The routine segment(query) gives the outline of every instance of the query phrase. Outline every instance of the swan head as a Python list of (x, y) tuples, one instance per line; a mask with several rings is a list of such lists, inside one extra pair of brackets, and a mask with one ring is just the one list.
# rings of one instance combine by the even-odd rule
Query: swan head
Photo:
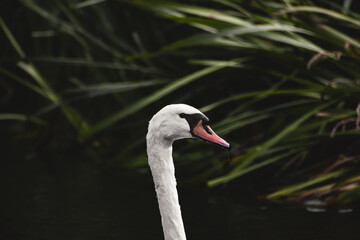
[(209, 121), (208, 117), (197, 109), (191, 106), (184, 104), (173, 104), (166, 106), (153, 116), (149, 123), (149, 130), (148, 135), (154, 135), (172, 143), (174, 141), (179, 139), (190, 138), (198, 138), (221, 146), (227, 148), (231, 147), (228, 143), (217, 135), (209, 126)]

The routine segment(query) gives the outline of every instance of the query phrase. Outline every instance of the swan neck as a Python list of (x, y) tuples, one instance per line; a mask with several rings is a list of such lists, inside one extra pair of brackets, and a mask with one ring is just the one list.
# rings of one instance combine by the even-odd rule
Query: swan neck
[(161, 140), (147, 136), (147, 144), (148, 162), (152, 173), (159, 206), (165, 240), (186, 240), (186, 237), (183, 223), (181, 213), (176, 185), (175, 170), (172, 155), (172, 142), (169, 142), (163, 139)]

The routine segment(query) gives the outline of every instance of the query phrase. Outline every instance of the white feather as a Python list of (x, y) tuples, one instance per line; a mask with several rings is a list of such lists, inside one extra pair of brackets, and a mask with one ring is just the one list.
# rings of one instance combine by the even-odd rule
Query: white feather
[(160, 211), (165, 240), (185, 240), (186, 238), (176, 186), (176, 182), (174, 165), (172, 157), (172, 145), (173, 141), (184, 138), (192, 138), (189, 125), (185, 119), (180, 117), (179, 114), (184, 113), (188, 114), (201, 113), (200, 111), (193, 107), (183, 104), (173, 104), (165, 107), (155, 114), (149, 123), (147, 138), (147, 146), (148, 162), (152, 173)]

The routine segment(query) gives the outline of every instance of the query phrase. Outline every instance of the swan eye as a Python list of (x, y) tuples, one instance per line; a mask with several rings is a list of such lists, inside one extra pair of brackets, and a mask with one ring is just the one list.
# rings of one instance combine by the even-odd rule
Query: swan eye
[(212, 135), (212, 133), (208, 127), (209, 123), (208, 125), (208, 121), (206, 124), (203, 120), (202, 125), (203, 127), (206, 132), (210, 135)]
[(188, 123), (190, 127), (190, 132), (192, 136), (204, 140), (208, 142), (214, 143), (224, 147), (229, 148), (230, 146), (227, 142), (218, 136), (216, 134), (210, 127), (209, 124), (209, 120), (205, 115), (201, 113), (189, 114), (182, 113), (178, 115), (182, 118), (185, 118)]
[(205, 115), (200, 113), (190, 114), (180, 113), (179, 116), (186, 119), (190, 127), (190, 132), (192, 133), (194, 128), (195, 128), (199, 121), (202, 120), (202, 124), (205, 130), (209, 133), (208, 128), (205, 126), (209, 124), (209, 120)]

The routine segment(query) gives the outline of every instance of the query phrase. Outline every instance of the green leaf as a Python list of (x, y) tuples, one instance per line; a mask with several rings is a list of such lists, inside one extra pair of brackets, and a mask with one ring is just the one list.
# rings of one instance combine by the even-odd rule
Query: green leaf
[(295, 130), (305, 121), (312, 116), (313, 116), (322, 109), (328, 106), (334, 102), (331, 102), (312, 109), (308, 112), (286, 127), (282, 131), (259, 146), (254, 147), (248, 151), (248, 152), (243, 158), (240, 164), (239, 164), (228, 174), (224, 176), (214, 179), (210, 181), (212, 187), (218, 184), (227, 182), (242, 175), (243, 169), (253, 162), (256, 158), (260, 156), (270, 148), (282, 140), (291, 133)]
[(273, 199), (278, 198), (284, 196), (288, 196), (298, 191), (310, 186), (323, 182), (332, 178), (336, 178), (340, 176), (346, 172), (345, 170), (340, 170), (323, 175), (314, 178), (304, 182), (290, 186), (284, 188), (280, 190), (270, 194), (266, 197), (269, 199)]
[(89, 132), (85, 133), (87, 134), (79, 137), (86, 138), (106, 128), (120, 120), (131, 115), (165, 96), (187, 84), (191, 83), (195, 80), (205, 76), (221, 69), (226, 66), (220, 65), (221, 66), (215, 65), (210, 67), (205, 68), (190, 74), (175, 81), (169, 84), (161, 89), (150, 95), (146, 97), (141, 99), (133, 104), (125, 108), (120, 111), (113, 114), (106, 118), (90, 128)]
[(312, 98), (319, 99), (320, 98), (319, 93), (321, 93), (322, 89), (323, 88), (310, 88), (308, 89), (293, 89), (285, 90), (287, 89), (279, 90), (270, 90), (260, 91), (254, 92), (244, 93), (226, 98), (220, 100), (216, 102), (201, 108), (200, 110), (204, 112), (210, 111), (223, 105), (231, 102), (241, 100), (246, 98), (255, 97), (265, 97), (275, 95), (298, 95)]
[(295, 6), (297, 7), (292, 7), (281, 10), (274, 14), (276, 16), (285, 14), (289, 13), (300, 12), (307, 12), (324, 14), (331, 17), (351, 23), (359, 27), (360, 27), (360, 21), (358, 20), (345, 15), (332, 10), (329, 10), (324, 8), (313, 6)]
[[(276, 156), (265, 160), (258, 163), (242, 169), (237, 172), (237, 177), (239, 177), (248, 173), (256, 170), (263, 167), (278, 161), (287, 157), (291, 155), (296, 152), (298, 151), (296, 150), (291, 150), (287, 152), (282, 154), (276, 155)], [(224, 182), (224, 178), (220, 177), (219, 178), (213, 179), (207, 182), (207, 184), (209, 187), (213, 187)]]
[(138, 90), (136, 89), (157, 85), (166, 83), (164, 81), (154, 80), (146, 80), (148, 81), (136, 82), (129, 82), (107, 83), (103, 83), (94, 85), (82, 86), (77, 88), (66, 90), (65, 93), (69, 93), (73, 94), (78, 93), (87, 93), (87, 96), (90, 97), (99, 96), (107, 94), (115, 93), (124, 92), (132, 90)]
[(0, 16), (0, 26), (1, 28), (4, 32), (9, 41), (20, 57), (20, 58), (24, 58), (26, 57), (25, 53), (22, 49), (13, 35), (6, 25), (2, 18)]
[(108, 0), (86, 0), (88, 1), (84, 1), (76, 4), (76, 8), (82, 8), (94, 5), (107, 1)]
[(23, 122), (28, 121), (38, 124), (42, 125), (46, 125), (47, 123), (44, 121), (38, 118), (32, 118), (34, 117), (29, 118), (29, 117), (23, 114), (9, 113), (1, 113), (0, 116), (0, 120), (8, 120), (25, 121)]
[(250, 23), (241, 19), (228, 14), (223, 13), (219, 11), (213, 9), (191, 5), (182, 4), (168, 1), (158, 1), (154, 0), (150, 1), (144, 0), (136, 0), (129, 3), (131, 3), (144, 8), (166, 16), (174, 16), (178, 17), (185, 16), (180, 13), (185, 13), (212, 19), (229, 23), (236, 25), (245, 26), (250, 26)]
[(301, 42), (299, 36), (297, 37), (298, 39), (291, 38), (284, 35), (276, 34), (272, 32), (278, 31), (289, 32), (297, 32), (307, 34), (311, 34), (311, 33), (303, 29), (295, 27), (289, 25), (279, 24), (263, 24), (261, 25), (254, 25), (247, 27), (235, 27), (221, 30), (215, 33), (204, 33), (192, 36), (188, 38), (180, 40), (163, 48), (167, 51), (197, 45), (210, 43), (217, 39), (221, 39), (221, 37), (228, 37), (246, 35), (251, 34), (255, 35), (257, 34), (265, 38), (285, 43), (312, 50), (318, 52), (324, 50), (309, 41), (304, 40), (306, 39), (301, 38)]

